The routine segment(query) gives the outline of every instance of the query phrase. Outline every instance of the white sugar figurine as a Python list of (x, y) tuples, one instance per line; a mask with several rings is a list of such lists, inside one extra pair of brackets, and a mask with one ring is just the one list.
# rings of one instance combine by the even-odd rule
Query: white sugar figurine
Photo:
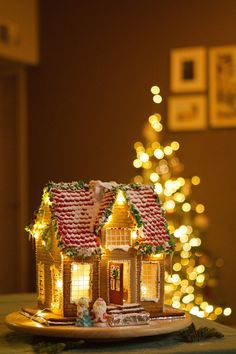
[(107, 326), (107, 315), (106, 311), (107, 307), (106, 302), (101, 298), (99, 298), (94, 302), (93, 307), (93, 314), (94, 316), (93, 325), (99, 327), (103, 327)]
[(91, 319), (90, 317), (88, 307), (89, 309), (89, 299), (85, 297), (81, 297), (78, 302), (77, 309), (77, 313), (76, 326), (81, 327), (90, 327), (92, 326)]

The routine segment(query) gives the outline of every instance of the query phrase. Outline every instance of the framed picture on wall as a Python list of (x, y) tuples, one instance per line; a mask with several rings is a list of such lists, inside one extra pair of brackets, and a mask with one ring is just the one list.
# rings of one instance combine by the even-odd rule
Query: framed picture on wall
[(170, 97), (168, 103), (168, 128), (173, 131), (183, 131), (198, 130), (202, 130), (206, 129), (207, 125), (206, 112), (206, 97), (203, 95), (197, 94), (199, 95), (194, 95), (174, 96)]
[(211, 126), (216, 128), (231, 127), (236, 127), (236, 46), (226, 46), (224, 47), (215, 47), (210, 49), (209, 57), (210, 77), (209, 97), (210, 117), (209, 121)]
[(194, 47), (192, 48), (186, 48), (174, 49), (171, 51), (170, 66), (170, 85), (172, 92), (178, 93), (183, 92), (205, 91), (206, 87), (206, 52), (205, 48), (201, 47)]

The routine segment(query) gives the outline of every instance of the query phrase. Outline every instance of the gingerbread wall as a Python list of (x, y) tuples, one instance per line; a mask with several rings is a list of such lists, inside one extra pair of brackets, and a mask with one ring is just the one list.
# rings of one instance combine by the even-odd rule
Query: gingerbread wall
[[(50, 251), (47, 251), (43, 245), (42, 246), (42, 241), (41, 237), (39, 238), (35, 241), (36, 245), (36, 277), (37, 275), (37, 266), (40, 261), (44, 265), (45, 287), (45, 301), (43, 304), (40, 300), (38, 303), (39, 308), (51, 308), (52, 296), (52, 287), (51, 272), (50, 267), (54, 265), (61, 272), (62, 268), (61, 267), (61, 255), (59, 250), (57, 246), (57, 242), (58, 242), (55, 236), (54, 228), (52, 226), (51, 229), (51, 246)], [(62, 298), (61, 300), (61, 311), (62, 309)]]

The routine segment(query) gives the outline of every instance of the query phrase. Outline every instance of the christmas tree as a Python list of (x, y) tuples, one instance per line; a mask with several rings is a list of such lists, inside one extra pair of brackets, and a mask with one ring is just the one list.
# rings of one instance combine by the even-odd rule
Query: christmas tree
[[(183, 177), (184, 166), (176, 155), (176, 153), (180, 147), (178, 141), (173, 141), (167, 144), (162, 144), (160, 134), (163, 129), (161, 122), (161, 114), (155, 113), (150, 116), (143, 130), (143, 135), (145, 139), (145, 143), (137, 142), (133, 145), (136, 151), (136, 157), (133, 163), (134, 167), (138, 170), (138, 174), (134, 177), (133, 182), (137, 183), (154, 184), (156, 192), (159, 194), (165, 211), (169, 226), (170, 233), (174, 235), (176, 247), (172, 262), (170, 262), (170, 270), (166, 272), (165, 284), (166, 303), (172, 306), (189, 312), (200, 317), (204, 317), (215, 321), (219, 316), (228, 316), (232, 313), (229, 307), (224, 308), (220, 306), (211, 305), (211, 298), (213, 294), (213, 289), (217, 284), (217, 279), (218, 267), (223, 266), (223, 259), (217, 259), (213, 260), (207, 252), (203, 250), (202, 241), (208, 229), (208, 218), (205, 213), (205, 208), (203, 204), (194, 201), (192, 195), (192, 188), (200, 184), (200, 180), (199, 176), (193, 176), (190, 178)], [(160, 90), (156, 85), (151, 88), (153, 96), (153, 101), (158, 104), (162, 101), (160, 94)]]

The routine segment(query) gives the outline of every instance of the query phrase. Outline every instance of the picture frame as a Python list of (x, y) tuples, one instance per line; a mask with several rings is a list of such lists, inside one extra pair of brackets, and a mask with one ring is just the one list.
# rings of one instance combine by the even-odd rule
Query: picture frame
[(206, 103), (206, 99), (205, 95), (199, 94), (194, 95), (171, 96), (168, 101), (168, 129), (172, 131), (182, 131), (201, 130), (205, 130), (207, 126)]
[(198, 92), (206, 90), (206, 49), (203, 47), (187, 47), (185, 48), (174, 49), (171, 51), (170, 64), (170, 87), (172, 92), (177, 93), (181, 93)]
[(220, 47), (214, 47), (209, 49), (209, 75), (210, 79), (209, 92), (209, 111), (210, 115), (209, 122), (211, 127), (216, 128), (225, 128), (236, 127), (236, 46), (224, 46)]

